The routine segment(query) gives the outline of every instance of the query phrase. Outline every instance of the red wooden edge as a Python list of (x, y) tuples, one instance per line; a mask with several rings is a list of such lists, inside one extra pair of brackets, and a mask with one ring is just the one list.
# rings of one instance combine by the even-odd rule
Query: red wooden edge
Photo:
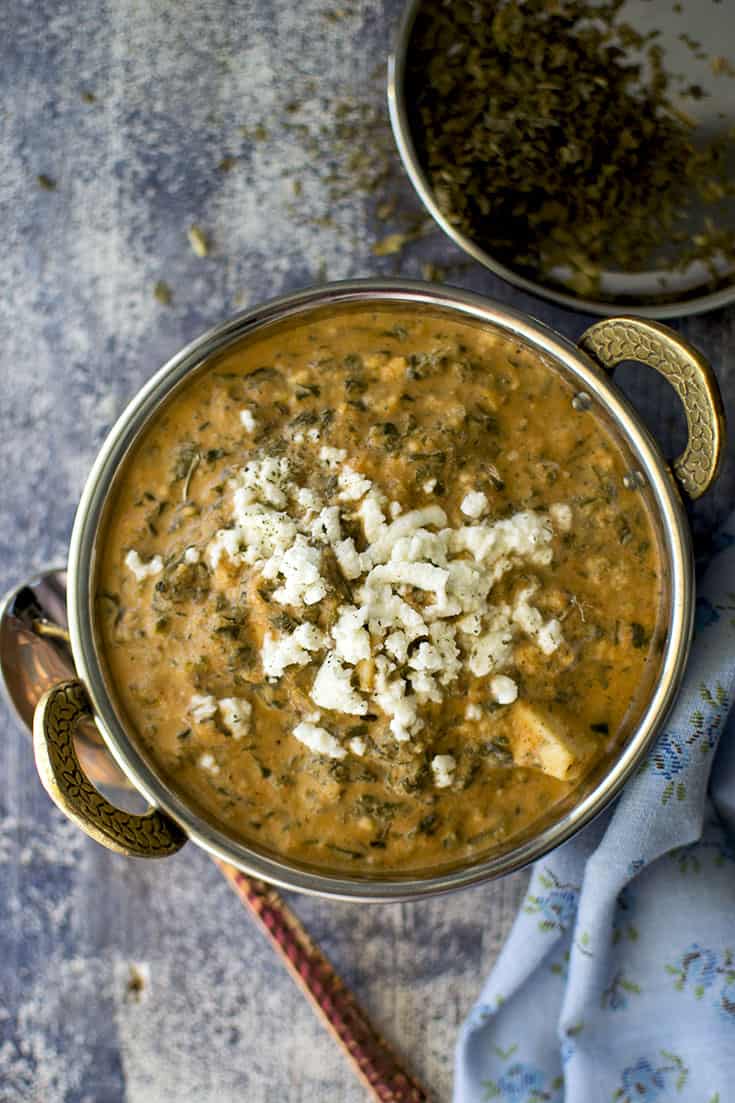
[(296, 916), (274, 888), (264, 882), (250, 878), (227, 863), (216, 861), (219, 867), (238, 895), (246, 905), (323, 1022), (341, 1046), (348, 1060), (375, 1100), (385, 1103), (428, 1103), (430, 1095), (402, 1066), (396, 1054), (372, 1024), (352, 993), (346, 986), (329, 960), (311, 939)]

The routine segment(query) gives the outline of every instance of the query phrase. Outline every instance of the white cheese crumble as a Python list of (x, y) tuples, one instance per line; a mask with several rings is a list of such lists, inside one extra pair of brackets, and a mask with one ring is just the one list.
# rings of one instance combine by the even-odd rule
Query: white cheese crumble
[[(308, 487), (298, 485), (287, 458), (266, 457), (252, 460), (232, 479), (232, 524), (217, 532), (205, 552), (214, 568), (226, 557), (229, 571), (251, 568), (276, 586), (271, 600), (294, 609), (317, 605), (329, 596), (330, 626), (326, 632), (304, 620), (291, 633), (264, 632), (260, 653), (265, 678), (276, 681), (289, 667), (310, 665), (317, 654), (326, 652), (308, 693), (319, 708), (350, 716), (364, 716), (372, 707), (386, 715), (392, 735), (399, 743), (414, 739), (423, 728), (422, 706), (440, 702), (463, 670), (489, 681), (489, 693), (499, 704), (509, 704), (519, 696), (515, 681), (501, 672), (510, 665), (516, 640), (524, 633), (547, 656), (563, 642), (560, 621), (548, 620), (530, 603), (539, 586), (533, 581), (520, 591), (512, 605), (492, 603), (492, 589), (510, 570), (548, 565), (553, 558), (553, 526), (562, 531), (573, 522), (571, 508), (560, 502), (546, 514), (528, 509), (497, 521), (483, 519), (490, 503), (482, 491), (466, 492), (459, 507), (469, 522), (450, 528), (445, 511), (436, 503), (405, 512), (346, 461), (345, 450), (322, 445), (318, 453), (321, 466), (335, 479), (337, 504), (330, 504)], [(366, 754), (367, 743), (358, 736), (344, 745), (318, 724), (319, 714), (306, 717), (293, 733), (312, 750), (335, 757)], [(223, 726), (245, 732), (250, 721), (249, 703), (227, 698), (219, 706)], [(431, 762), (437, 786), (450, 785), (455, 763), (451, 755), (438, 756)], [(351, 599), (335, 605), (333, 595), (347, 589), (333, 580), (337, 570), (350, 585)], [(466, 719), (480, 720), (480, 707), (467, 705)], [(436, 479), (428, 479), (423, 488), (428, 495), (436, 488)]]
[(257, 422), (251, 410), (247, 409), (240, 410), (240, 419), (243, 426), (247, 432), (252, 433), (256, 428)]
[(392, 677), (396, 670), (395, 664), (391, 663), (385, 656), (379, 654), (375, 660), (376, 673), (373, 700), (384, 713), (390, 717), (390, 730), (397, 742), (406, 742), (421, 728), (422, 723), (418, 715), (418, 702), (416, 697), (407, 693), (407, 682), (400, 677)]
[(400, 666), (406, 662), (408, 655), (408, 639), (403, 631), (398, 630), (389, 634), (383, 642), (384, 650), (390, 654)]
[(490, 611), (485, 619), (486, 629), (474, 639), (471, 645), (468, 664), (470, 670), (476, 677), (484, 677), (509, 662), (512, 653), (513, 633), (510, 611), (506, 605)]
[(342, 536), (340, 518), (340, 510), (338, 506), (324, 507), (311, 524), (310, 529), (312, 539), (317, 543), (328, 544), (335, 544), (341, 541)]
[(250, 728), (250, 720), (253, 708), (249, 702), (241, 698), (221, 698), (218, 702), (219, 710), (223, 725), (235, 739), (241, 739), (247, 734)]
[(503, 705), (507, 705), (512, 703), (518, 698), (518, 687), (515, 681), (510, 677), (503, 675), (496, 675), (490, 681), (490, 691), (497, 703)]
[(554, 503), (549, 508), (549, 514), (555, 526), (563, 532), (567, 532), (571, 530), (573, 521), (573, 515), (571, 507), (565, 503)]
[(297, 488), (296, 499), (298, 504), (305, 512), (317, 512), (321, 507), (321, 503), (319, 497), (310, 488), (304, 487)]
[(252, 460), (239, 473), (239, 487), (250, 492), (249, 501), (262, 501), (279, 509), (283, 509), (287, 503), (286, 489), (289, 481), (290, 465), (285, 457), (278, 458), (267, 456), (261, 459)]
[(361, 475), (349, 466), (345, 466), (340, 473), (338, 477), (338, 484), (340, 491), (340, 497), (347, 501), (357, 501), (365, 495), (372, 487), (372, 482)]
[(188, 712), (196, 723), (201, 723), (213, 717), (217, 711), (217, 701), (212, 695), (194, 695), (191, 699)]
[(302, 623), (289, 635), (278, 637), (267, 631), (263, 640), (261, 656), (264, 673), (267, 678), (274, 679), (280, 678), (286, 668), (293, 665), (302, 666), (311, 661), (312, 653), (325, 649), (327, 645), (327, 638), (320, 630), (310, 623)]
[(563, 640), (560, 622), (555, 617), (544, 623), (540, 612), (529, 604), (529, 600), (538, 589), (535, 585), (521, 591), (516, 600), (513, 612), (513, 621), (528, 635), (533, 639), (543, 654), (549, 655), (555, 652)]
[(353, 665), (361, 661), (371, 659), (371, 646), (370, 637), (364, 626), (367, 611), (344, 605), (340, 607), (338, 618), (330, 631), (335, 641), (335, 649), (337, 656), (345, 662)]
[(434, 775), (434, 783), (437, 788), (444, 788), (452, 785), (454, 771), (456, 766), (456, 761), (453, 756), (448, 755), (437, 755), (432, 758), (431, 765), (432, 771)]
[(186, 548), (184, 555), (184, 562), (188, 564), (195, 564), (199, 562), (200, 557), (198, 549), (194, 545)]
[(284, 577), (284, 584), (273, 592), (273, 599), (278, 603), (288, 605), (313, 605), (320, 601), (327, 593), (326, 585), (320, 574), (321, 556), (320, 550), (310, 545), (300, 533), (292, 545), (278, 558), (274, 557), (263, 569), (264, 578)]
[(126, 566), (134, 575), (137, 581), (140, 582), (161, 572), (163, 568), (163, 560), (159, 555), (155, 555), (148, 562), (144, 562), (136, 550), (130, 549), (126, 555), (124, 561)]
[(199, 756), (198, 763), (199, 767), (213, 774), (217, 774), (220, 772), (220, 768), (211, 752), (205, 752)]
[(239, 739), (249, 732), (252, 707), (248, 701), (241, 698), (223, 698), (218, 701), (211, 695), (194, 695), (191, 699), (188, 711), (194, 723), (203, 723), (211, 719), (219, 712), (222, 723), (225, 728), (234, 738)]
[(319, 452), (319, 458), (322, 464), (328, 468), (333, 469), (339, 466), (345, 459), (348, 453), (344, 450), (328, 446), (323, 446)]
[(482, 491), (470, 491), (464, 497), (460, 505), (461, 512), (466, 516), (475, 519), (479, 518), (486, 511), (488, 504), (487, 496)]
[(363, 568), (363, 563), (361, 555), (357, 551), (353, 538), (348, 538), (335, 544), (333, 550), (340, 568), (346, 579), (351, 580), (358, 578), (362, 572)]
[(362, 500), (358, 509), (358, 513), (362, 522), (364, 532), (368, 542), (372, 543), (378, 539), (387, 529), (382, 507), (384, 498), (373, 488)]
[(319, 707), (344, 713), (348, 715), (364, 715), (368, 710), (367, 702), (352, 686), (351, 681), (352, 671), (344, 665), (335, 652), (330, 652), (317, 673), (311, 692), (311, 698)]
[(292, 734), (312, 752), (336, 759), (341, 759), (345, 757), (347, 752), (335, 737), (323, 728), (307, 721), (303, 721), (294, 727)]

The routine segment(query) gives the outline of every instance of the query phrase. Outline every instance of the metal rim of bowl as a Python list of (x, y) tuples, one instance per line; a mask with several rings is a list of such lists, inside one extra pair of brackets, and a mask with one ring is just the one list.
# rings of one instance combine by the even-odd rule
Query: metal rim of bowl
[(467, 254), (493, 273), (520, 289), (575, 310), (598, 315), (621, 313), (663, 320), (708, 312), (728, 305), (735, 301), (735, 282), (712, 292), (664, 303), (638, 304), (634, 301), (589, 299), (560, 291), (550, 286), (528, 278), (497, 260), (449, 222), (436, 202), (429, 182), (421, 166), (411, 132), (405, 95), (406, 60), (414, 23), (423, 0), (408, 0), (395, 34), (393, 49), (388, 58), (387, 77), (387, 99), (392, 132), (402, 164), (417, 195), (425, 208), (444, 233)]
[[(116, 762), (150, 803), (171, 816), (200, 847), (252, 875), (285, 888), (327, 897), (364, 902), (406, 901), (463, 888), (521, 869), (571, 837), (606, 807), (643, 759), (675, 699), (687, 659), (693, 623), (693, 561), (690, 534), (681, 500), (659, 448), (625, 397), (575, 344), (527, 315), (472, 293), (413, 281), (359, 280), (332, 284), (278, 298), (216, 326), (175, 355), (137, 393), (108, 434), (85, 485), (74, 522), (69, 555), (68, 612), (72, 649), (79, 677), (87, 688), (102, 735)], [(660, 675), (634, 734), (596, 786), (562, 818), (508, 852), (428, 876), (353, 877), (312, 871), (288, 860), (272, 858), (234, 840), (205, 821), (152, 769), (126, 730), (108, 692), (95, 640), (93, 605), (98, 533), (115, 473), (145, 425), (177, 388), (222, 349), (266, 326), (349, 305), (371, 307), (394, 305), (428, 307), (504, 330), (568, 369), (615, 423), (646, 478), (661, 529), (661, 541), (670, 580), (670, 612)]]

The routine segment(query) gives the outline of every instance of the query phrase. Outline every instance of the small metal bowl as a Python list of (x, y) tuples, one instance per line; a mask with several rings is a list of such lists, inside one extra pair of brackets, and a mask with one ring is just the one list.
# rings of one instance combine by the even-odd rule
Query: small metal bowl
[[(410, 282), (366, 280), (329, 285), (278, 299), (220, 324), (178, 353), (138, 392), (109, 433), (90, 474), (77, 511), (70, 548), (67, 601), (72, 653), (78, 679), (55, 684), (38, 704), (34, 719), (34, 749), (41, 779), (56, 804), (94, 839), (119, 852), (145, 857), (161, 857), (176, 852), (187, 838), (248, 874), (287, 888), (324, 896), (367, 901), (407, 900), (461, 888), (517, 870), (566, 840), (605, 807), (646, 754), (674, 700), (683, 675), (692, 629), (694, 584), (691, 539), (677, 484), (693, 498), (703, 494), (716, 476), (724, 432), (722, 409), (715, 377), (704, 359), (674, 332), (651, 322), (622, 317), (595, 324), (576, 345), (524, 314), (463, 291)], [(358, 307), (413, 310), (477, 324), (522, 344), (569, 380), (581, 399), (606, 419), (628, 452), (632, 480), (654, 517), (662, 558), (667, 614), (660, 673), (633, 732), (617, 756), (584, 782), (570, 800), (521, 840), (512, 841), (504, 851), (472, 858), (452, 866), (398, 874), (347, 875), (293, 861), (236, 838), (208, 820), (166, 780), (146, 754), (116, 704), (106, 678), (95, 625), (95, 579), (100, 537), (122, 463), (144, 430), (161, 414), (171, 396), (227, 347), (283, 324), (304, 324)], [(631, 358), (655, 368), (675, 387), (684, 404), (690, 428), (687, 450), (669, 466), (636, 413), (605, 373)], [(77, 758), (73, 737), (79, 720), (92, 715), (116, 764), (155, 809), (141, 817), (114, 807), (91, 785)]]
[[(585, 298), (554, 284), (531, 279), (495, 258), (450, 222), (437, 204), (428, 178), (421, 164), (411, 130), (406, 93), (407, 63), (413, 28), (423, 0), (408, 0), (396, 32), (394, 47), (388, 61), (387, 97), (392, 131), (403, 166), (421, 202), (440, 228), (466, 253), (491, 271), (519, 288), (574, 309), (605, 316), (623, 310), (629, 315), (665, 319), (700, 313), (719, 308), (735, 301), (735, 284), (732, 271), (723, 278), (723, 284), (715, 289), (702, 291), (710, 278), (703, 265), (692, 265), (682, 273), (668, 275), (672, 282), (668, 291), (659, 290), (660, 272), (638, 273), (602, 272), (602, 288), (605, 293), (599, 299)], [(692, 24), (686, 22), (687, 14), (693, 20), (695, 12), (693, 0), (679, 12), (671, 11), (661, 22), (659, 9), (650, 4), (640, 5), (635, 14), (637, 23), (652, 20), (662, 34), (658, 41), (677, 61), (682, 68), (693, 62), (682, 51), (680, 36)], [(722, 126), (722, 117), (733, 123), (731, 87), (714, 77), (710, 69), (699, 66), (692, 75), (695, 81), (707, 86), (707, 97), (702, 101), (707, 113), (702, 115), (701, 104), (690, 107), (692, 114), (701, 114), (702, 129)], [(710, 43), (715, 54), (722, 52), (722, 9), (710, 0), (696, 0), (697, 38)]]

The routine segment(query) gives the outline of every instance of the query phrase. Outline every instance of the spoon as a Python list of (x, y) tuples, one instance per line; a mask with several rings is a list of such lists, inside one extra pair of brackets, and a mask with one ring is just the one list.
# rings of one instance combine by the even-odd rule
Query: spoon
[[(332, 1033), (372, 1099), (384, 1103), (428, 1103), (429, 1096), (425, 1089), (403, 1069), (398, 1057), (380, 1035), (328, 959), (310, 937), (292, 911), (272, 886), (250, 877), (230, 865), (216, 859), (217, 865), (267, 938), (325, 1026)], [(67, 627), (65, 570), (57, 568), (40, 572), (10, 592), (0, 604), (0, 681), (23, 727), (31, 733), (36, 703), (53, 684), (76, 677)], [(113, 760), (93, 722), (80, 723), (74, 745), (84, 771), (101, 790), (133, 791), (133, 787)]]

